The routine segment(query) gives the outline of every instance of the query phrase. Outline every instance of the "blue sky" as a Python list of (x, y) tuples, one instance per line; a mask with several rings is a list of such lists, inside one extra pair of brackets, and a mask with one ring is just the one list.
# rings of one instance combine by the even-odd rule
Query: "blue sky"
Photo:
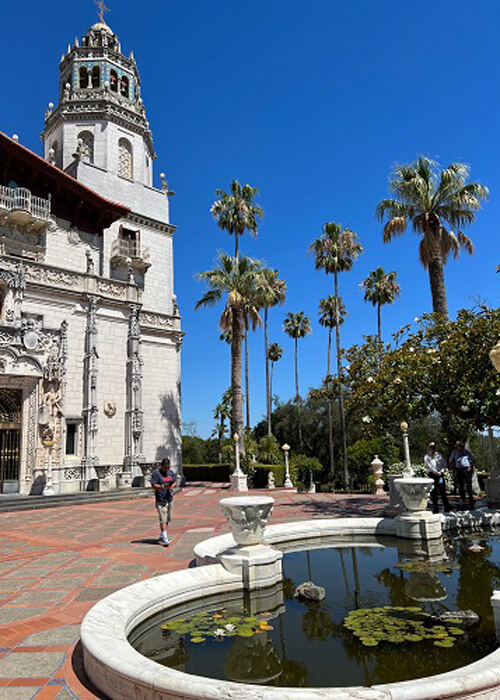
[[(233, 252), (233, 239), (219, 230), (208, 214), (217, 188), (227, 189), (234, 178), (258, 187), (265, 216), (257, 239), (243, 237), (240, 250), (279, 269), (288, 286), (286, 305), (270, 310), (271, 342), (279, 342), (285, 352), (275, 371), (274, 390), (283, 401), (293, 396), (293, 342), (280, 330), (286, 312), (302, 310), (311, 318), (313, 334), (299, 343), (300, 392), (319, 384), (326, 369), (326, 331), (317, 324), (318, 300), (332, 293), (332, 279), (316, 271), (306, 249), (329, 219), (356, 230), (366, 250), (350, 272), (342, 274), (339, 287), (350, 314), (341, 331), (345, 347), (376, 330), (376, 311), (364, 302), (359, 284), (377, 265), (397, 272), (402, 291), (400, 301), (382, 310), (383, 337), (431, 309), (428, 277), (417, 261), (418, 238), (410, 232), (389, 245), (382, 244), (381, 226), (372, 216), (377, 202), (388, 195), (388, 176), (395, 162), (410, 162), (421, 152), (445, 165), (456, 159), (472, 166), (472, 178), (490, 187), (491, 197), (468, 232), (476, 244), (476, 255), (450, 262), (444, 270), (451, 316), (478, 297), (497, 307), (500, 281), (494, 270), (500, 260), (497, 229), (499, 218), (499, 54), (500, 6), (496, 0), (480, 0), (472, 5), (464, 0), (309, 0), (142, 0), (109, 0), (107, 21), (120, 38), (124, 52), (133, 49), (141, 72), (142, 92), (157, 151), (155, 183), (162, 170), (178, 195), (171, 200), (171, 219), (179, 227), (175, 239), (175, 281), (186, 335), (182, 353), (183, 420), (196, 422), (199, 434), (207, 437), (212, 427), (212, 410), (230, 381), (230, 348), (219, 341), (217, 324), (222, 308), (193, 311), (204, 290), (194, 275), (213, 266), (218, 249)], [(0, 130), (20, 136), (21, 143), (41, 153), (39, 135), (47, 102), (57, 100), (58, 63), (62, 52), (97, 19), (91, 0), (1, 3), (3, 84)], [(265, 409), (264, 354), (262, 331), (251, 336), (251, 406), (253, 423), (261, 418)]]

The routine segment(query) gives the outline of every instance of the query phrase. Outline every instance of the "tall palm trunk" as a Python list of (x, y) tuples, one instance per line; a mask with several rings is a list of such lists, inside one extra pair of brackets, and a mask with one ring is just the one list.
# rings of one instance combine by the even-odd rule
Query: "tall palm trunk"
[(444, 269), (441, 251), (440, 231), (439, 230), (440, 223), (438, 219), (433, 227), (432, 225), (428, 234), (432, 248), (428, 267), (428, 271), (431, 290), (433, 313), (440, 314), (443, 318), (448, 319), (449, 315), (444, 278)]
[(300, 404), (300, 391), (299, 386), (298, 363), (298, 339), (296, 338), (294, 339), (295, 347), (295, 374), (296, 396), (297, 413), (298, 423), (299, 445), (302, 451), (302, 429), (301, 425)]
[(271, 424), (271, 389), (270, 380), (269, 363), (268, 352), (269, 348), (268, 329), (268, 308), (264, 306), (264, 330), (265, 352), (266, 389), (266, 400), (267, 422), (267, 429), (268, 435), (272, 435)]
[[(270, 375), (269, 395), (270, 409), (270, 417), (272, 413), (273, 396), (272, 393), (273, 382), (274, 368), (274, 362), (271, 362)], [(270, 423), (272, 429), (271, 421), (272, 423), (272, 419), (270, 419), (269, 425)]]
[(231, 417), (231, 426), (232, 434), (237, 433), (239, 437), (239, 451), (244, 454), (244, 441), (242, 396), (241, 385), (241, 347), (244, 324), (242, 310), (238, 308), (232, 308), (232, 331), (231, 354), (231, 383), (233, 395)]
[[(349, 475), (347, 457), (347, 449), (346, 426), (344, 404), (342, 378), (341, 355), (340, 330), (340, 320), (339, 305), (337, 302), (336, 309), (336, 339), (337, 361), (337, 368), (339, 384), (339, 405), (342, 441), (343, 461), (344, 483), (344, 488), (347, 488), (349, 484)], [(338, 279), (338, 273), (334, 272), (334, 293), (337, 299), (339, 298)]]
[(377, 305), (377, 311), (378, 331), (378, 341), (380, 347), (382, 343), (381, 332), (381, 305), (379, 302)]
[[(332, 402), (330, 398), (328, 400), (328, 424), (329, 446), (330, 477), (333, 478), (335, 470), (334, 457), (333, 425), (333, 419)], [(328, 342), (327, 365), (327, 377), (329, 378), (331, 374), (331, 355), (332, 333), (331, 326), (328, 331)]]
[(246, 394), (245, 398), (246, 414), (246, 427), (248, 431), (251, 427), (250, 416), (250, 391), (249, 368), (249, 356), (248, 333), (248, 325), (246, 322), (244, 332), (245, 354), (245, 386)]
[(235, 232), (235, 256), (235, 261), (238, 262), (239, 256), (239, 237), (237, 232)]
[(446, 295), (444, 277), (444, 272), (441, 255), (434, 257), (429, 261), (428, 269), (432, 300), (433, 312), (441, 315), (447, 320), (449, 316), (447, 299)]

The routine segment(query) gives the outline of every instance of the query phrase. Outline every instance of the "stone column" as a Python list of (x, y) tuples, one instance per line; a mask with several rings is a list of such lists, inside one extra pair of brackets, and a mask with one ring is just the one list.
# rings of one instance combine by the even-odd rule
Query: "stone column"
[(142, 397), (142, 370), (143, 362), (141, 352), (141, 334), (139, 322), (139, 306), (134, 304), (130, 308), (127, 343), (127, 402), (125, 418), (125, 452), (124, 467), (126, 471), (132, 472), (133, 478), (142, 477), (142, 471), (139, 464), (146, 462), (143, 452), (143, 420)]
[(97, 380), (98, 374), (98, 364), (97, 341), (98, 332), (97, 313), (99, 298), (95, 296), (89, 296), (89, 302), (85, 340), (84, 371), (84, 398), (83, 419), (85, 454), (82, 463), (85, 469), (84, 481), (86, 486), (90, 479), (96, 478), (95, 466), (99, 464), (99, 460), (97, 456), (95, 443), (98, 430)]

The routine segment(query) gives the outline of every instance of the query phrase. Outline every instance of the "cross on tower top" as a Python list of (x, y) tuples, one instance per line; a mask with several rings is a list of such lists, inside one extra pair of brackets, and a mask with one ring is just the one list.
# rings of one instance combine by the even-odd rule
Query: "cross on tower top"
[(104, 17), (104, 12), (109, 12), (109, 8), (106, 7), (104, 0), (94, 0), (94, 2), (98, 9), (98, 15), (101, 23), (107, 24), (106, 23)]

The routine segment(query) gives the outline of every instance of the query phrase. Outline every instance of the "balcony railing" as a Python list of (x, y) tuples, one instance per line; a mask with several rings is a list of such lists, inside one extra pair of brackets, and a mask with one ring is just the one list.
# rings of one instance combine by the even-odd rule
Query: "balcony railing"
[(4, 186), (0, 186), (0, 208), (12, 212), (23, 212), (28, 214), (32, 217), (44, 221), (50, 221), (51, 206), (50, 199), (44, 199), (33, 195), (28, 189), (22, 188), (11, 188)]
[(113, 267), (121, 267), (126, 268), (130, 265), (136, 271), (142, 274), (150, 267), (150, 255), (149, 248), (140, 245), (138, 241), (119, 238), (113, 241), (111, 248), (111, 263)]

